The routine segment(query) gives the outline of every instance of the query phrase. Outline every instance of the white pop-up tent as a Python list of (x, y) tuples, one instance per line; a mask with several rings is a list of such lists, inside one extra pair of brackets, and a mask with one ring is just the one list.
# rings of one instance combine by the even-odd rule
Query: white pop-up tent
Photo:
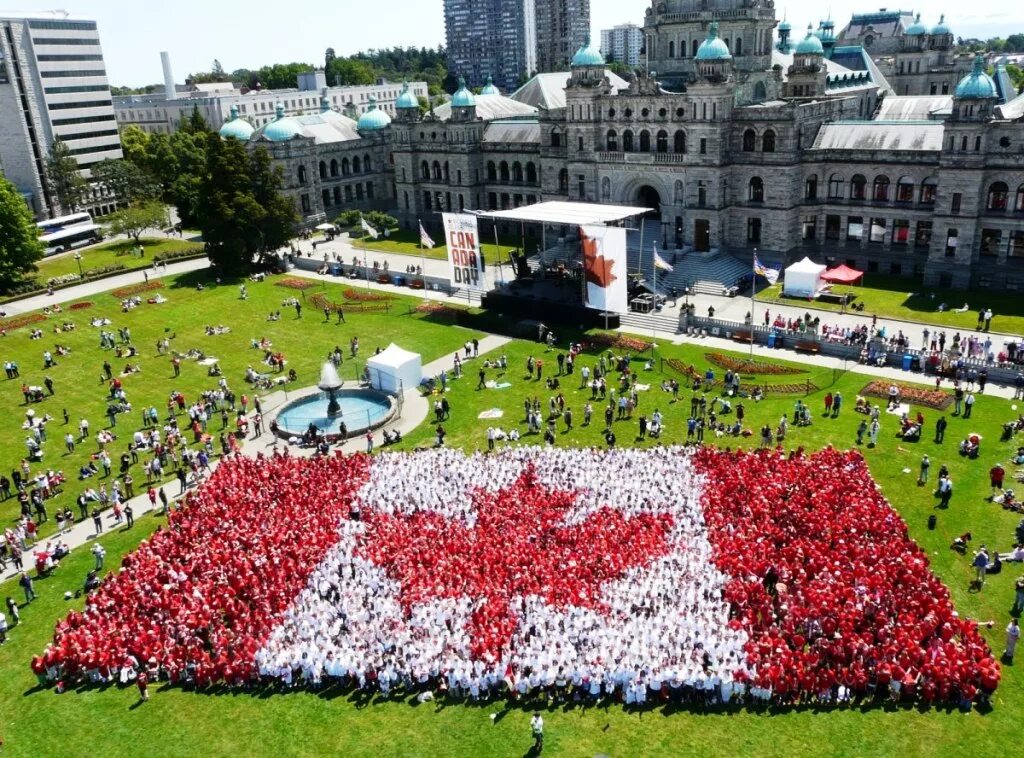
[(783, 294), (796, 297), (814, 297), (821, 288), (821, 277), (828, 267), (815, 263), (806, 257), (804, 259), (786, 268), (784, 274)]
[(400, 392), (417, 388), (422, 380), (422, 362), (420, 354), (407, 351), (393, 343), (387, 349), (367, 360), (367, 371), (372, 388), (387, 392)]

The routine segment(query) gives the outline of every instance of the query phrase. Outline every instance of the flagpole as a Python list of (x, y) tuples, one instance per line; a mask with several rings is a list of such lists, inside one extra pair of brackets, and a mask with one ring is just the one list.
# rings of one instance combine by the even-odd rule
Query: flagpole
[(753, 247), (752, 273), (751, 296), (751, 318), (750, 325), (751, 329), (750, 336), (751, 341), (750, 348), (751, 363), (753, 363), (754, 348), (755, 298), (756, 290), (757, 248)]
[(421, 267), (420, 278), (422, 278), (425, 267), (425, 261), (422, 235), (423, 227), (422, 222), (418, 217), (418, 232), (420, 232), (418, 247), (420, 253), (421, 263)]
[[(657, 272), (658, 268), (657, 261), (656, 242), (652, 247), (653, 291), (653, 316), (657, 316), (657, 302), (658, 298), (657, 287)], [(652, 341), (656, 340), (656, 322), (654, 318), (652, 318)], [(652, 349), (652, 361), (653, 359), (653, 347)]]

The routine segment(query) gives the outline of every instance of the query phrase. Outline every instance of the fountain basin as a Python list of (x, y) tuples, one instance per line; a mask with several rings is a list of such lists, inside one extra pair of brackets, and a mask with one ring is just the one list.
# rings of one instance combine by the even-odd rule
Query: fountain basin
[[(370, 389), (353, 389), (337, 389), (331, 393), (314, 390), (309, 394), (286, 403), (275, 417), (279, 436), (285, 438), (300, 437), (308, 430), (310, 423), (314, 424), (332, 440), (338, 438), (340, 421), (345, 423), (349, 437), (370, 430), (379, 428), (389, 422), (396, 413), (395, 400), (388, 394)], [(332, 394), (340, 407), (339, 413), (328, 413)]]

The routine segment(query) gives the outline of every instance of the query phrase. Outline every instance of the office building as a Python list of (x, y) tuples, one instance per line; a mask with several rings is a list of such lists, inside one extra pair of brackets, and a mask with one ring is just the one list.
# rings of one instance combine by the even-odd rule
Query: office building
[[(53, 142), (58, 138), (66, 144), (87, 179), (90, 166), (108, 158), (117, 159), (123, 156), (96, 22), (61, 11), (0, 16), (0, 114), (0, 167), (7, 178), (19, 189), (38, 216), (52, 216), (72, 210), (60, 208), (45, 179), (45, 163)], [(97, 190), (86, 199), (85, 209), (100, 212), (112, 210), (110, 200)]]
[(541, 72), (565, 71), (573, 55), (579, 48), (589, 42), (590, 28), (590, 0), (535, 0), (536, 30), (536, 71)]
[(537, 21), (535, 4), (542, 0), (444, 0), (445, 25), (449, 70), (454, 75), (464, 77), (470, 87), (483, 87), (490, 76), (498, 87), (505, 91), (513, 91), (528, 75), (537, 70)]
[(615, 61), (634, 67), (640, 64), (644, 41), (643, 31), (637, 24), (619, 24), (612, 28), (601, 31), (601, 50), (609, 62)]

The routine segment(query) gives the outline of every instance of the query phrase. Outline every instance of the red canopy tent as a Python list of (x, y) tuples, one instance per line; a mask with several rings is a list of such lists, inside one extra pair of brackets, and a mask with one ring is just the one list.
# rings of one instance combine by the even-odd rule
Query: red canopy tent
[(862, 279), (865, 273), (844, 265), (828, 270), (820, 276), (824, 281), (841, 284), (853, 284)]

